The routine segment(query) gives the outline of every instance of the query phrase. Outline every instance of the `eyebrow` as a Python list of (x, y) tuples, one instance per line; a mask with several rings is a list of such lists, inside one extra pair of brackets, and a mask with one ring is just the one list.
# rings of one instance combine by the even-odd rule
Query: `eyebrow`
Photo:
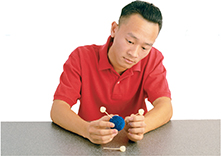
[[(128, 35), (137, 40), (140, 40), (132, 33), (128, 33)], [(151, 43), (144, 43), (149, 46), (153, 46), (153, 44)]]

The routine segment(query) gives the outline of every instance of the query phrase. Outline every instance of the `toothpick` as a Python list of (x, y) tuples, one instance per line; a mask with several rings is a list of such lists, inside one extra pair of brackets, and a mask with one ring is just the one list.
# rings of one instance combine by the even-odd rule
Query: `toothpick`
[(124, 146), (119, 147), (121, 148), (113, 148), (107, 147), (103, 147), (103, 149), (114, 150), (120, 150), (121, 152), (125, 152), (126, 151), (126, 147)]

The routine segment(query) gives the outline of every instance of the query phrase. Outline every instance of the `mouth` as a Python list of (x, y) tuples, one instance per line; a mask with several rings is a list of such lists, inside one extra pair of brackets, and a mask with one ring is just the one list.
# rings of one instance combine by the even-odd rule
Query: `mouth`
[(131, 64), (135, 63), (135, 61), (128, 59), (124, 57), (123, 57), (126, 63)]

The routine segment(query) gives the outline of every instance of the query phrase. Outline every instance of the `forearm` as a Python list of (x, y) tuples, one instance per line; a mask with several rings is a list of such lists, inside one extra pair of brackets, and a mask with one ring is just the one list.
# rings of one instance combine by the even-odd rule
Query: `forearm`
[(65, 129), (82, 136), (85, 137), (87, 137), (87, 128), (89, 123), (80, 118), (75, 112), (71, 110), (69, 105), (63, 101), (59, 100), (55, 100), (52, 106), (51, 113), (51, 117), (52, 121)]
[(147, 125), (145, 129), (145, 133), (146, 133), (159, 127), (165, 124), (171, 119), (173, 112), (171, 101), (169, 98), (163, 97), (158, 99), (153, 103), (154, 107), (154, 108), (147, 113), (145, 115), (145, 121), (146, 125)]

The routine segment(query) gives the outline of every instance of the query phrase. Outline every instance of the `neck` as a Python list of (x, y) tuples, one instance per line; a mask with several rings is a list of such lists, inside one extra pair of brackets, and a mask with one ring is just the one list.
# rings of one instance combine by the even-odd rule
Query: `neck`
[(121, 68), (118, 66), (116, 61), (115, 60), (117, 59), (113, 59), (116, 57), (113, 52), (113, 48), (111, 46), (108, 51), (108, 59), (110, 63), (113, 67), (114, 69), (118, 74), (122, 75), (126, 69)]

